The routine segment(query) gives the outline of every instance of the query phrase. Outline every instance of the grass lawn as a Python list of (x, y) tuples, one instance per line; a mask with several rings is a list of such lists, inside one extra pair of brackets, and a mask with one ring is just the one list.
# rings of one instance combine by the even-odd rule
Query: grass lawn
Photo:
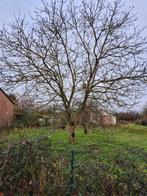
[(22, 140), (28, 139), (33, 137), (34, 138), (39, 135), (47, 135), (51, 138), (53, 146), (53, 150), (55, 151), (55, 155), (58, 154), (63, 155), (68, 155), (68, 157), (71, 150), (71, 149), (75, 149), (77, 152), (77, 157), (78, 159), (82, 159), (86, 158), (86, 159), (93, 154), (95, 155), (93, 156), (99, 157), (100, 156), (102, 160), (106, 160), (108, 159), (119, 152), (125, 150), (125, 149), (130, 147), (131, 148), (144, 149), (142, 150), (147, 151), (147, 127), (138, 125), (134, 125), (133, 124), (129, 125), (124, 125), (119, 127), (113, 128), (108, 128), (104, 129), (100, 128), (99, 129), (95, 129), (93, 133), (90, 133), (86, 135), (83, 132), (82, 128), (77, 128), (76, 133), (76, 142), (72, 144), (68, 142), (68, 135), (67, 131), (62, 131), (62, 130), (54, 132), (53, 134), (49, 128), (31, 129), (27, 129), (14, 131), (2, 139), (8, 139), (9, 141)]

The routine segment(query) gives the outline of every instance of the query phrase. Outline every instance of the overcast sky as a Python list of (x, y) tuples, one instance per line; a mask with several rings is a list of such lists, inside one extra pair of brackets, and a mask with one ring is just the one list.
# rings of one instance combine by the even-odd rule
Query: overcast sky
[[(34, 9), (35, 10), (36, 7), (40, 7), (41, 5), (41, 1), (39, 0), (0, 0), (0, 26), (1, 28), (4, 23), (6, 24), (11, 23), (13, 20), (15, 14), (17, 17), (20, 12), (22, 16), (24, 15), (28, 16), (31, 11), (32, 13)], [(137, 12), (138, 19), (137, 24), (137, 26), (142, 27), (147, 26), (147, 0), (124, 0), (126, 7), (134, 6), (134, 12)], [(140, 107), (141, 109), (146, 102), (147, 104), (147, 95), (143, 97), (139, 105)], [(144, 36), (147, 36), (147, 28), (144, 32)], [(145, 91), (146, 95), (147, 93), (147, 88)], [(112, 0), (111, 0), (112, 2), (114, 1)], [(146, 56), (147, 58), (147, 55)]]

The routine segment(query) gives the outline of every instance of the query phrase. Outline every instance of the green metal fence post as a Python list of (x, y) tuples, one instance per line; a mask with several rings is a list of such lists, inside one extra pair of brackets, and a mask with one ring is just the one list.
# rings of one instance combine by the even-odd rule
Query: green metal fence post
[(70, 193), (70, 194), (74, 192), (75, 185), (74, 172), (75, 157), (76, 152), (75, 149), (72, 149), (71, 152), (71, 159), (70, 168), (71, 166), (70, 170), (71, 168), (70, 173), (70, 191), (69, 189)]

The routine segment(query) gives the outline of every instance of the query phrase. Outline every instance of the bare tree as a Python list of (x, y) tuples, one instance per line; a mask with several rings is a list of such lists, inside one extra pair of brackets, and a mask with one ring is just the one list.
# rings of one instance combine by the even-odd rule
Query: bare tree
[(147, 117), (147, 104), (146, 104), (143, 109), (143, 115)]
[(42, 8), (37, 9), (33, 18), (30, 24), (26, 23), (25, 18), (18, 17), (7, 29), (5, 26), (1, 32), (0, 41), (0, 69), (1, 73), (0, 78), (3, 83), (17, 89), (20, 85), (29, 89), (31, 93), (36, 93), (37, 98), (43, 99), (45, 104), (45, 99), (49, 102), (55, 102), (62, 105), (66, 113), (67, 122), (69, 126), (70, 140), (73, 141), (75, 136), (75, 129), (79, 117), (84, 110), (88, 101), (92, 99), (96, 100), (98, 105), (107, 107), (111, 107), (129, 105), (135, 102), (137, 97), (144, 86), (147, 75), (146, 65), (142, 55), (146, 48), (146, 40), (141, 36), (142, 30), (135, 28), (136, 15), (132, 14), (132, 9), (126, 10), (120, 0), (117, 0), (112, 3), (104, 0), (84, 1), (75, 6), (74, 1), (69, 2), (54, 0), (50, 3), (42, 2)]
[(17, 109), (18, 109), (23, 112), (27, 112), (27, 113), (36, 111), (37, 109), (36, 105), (35, 107), (35, 102), (32, 97), (30, 97), (26, 95), (26, 96), (19, 97), (17, 104)]
[(86, 134), (97, 125), (99, 124), (100, 125), (99, 119), (100, 119), (102, 111), (100, 107), (101, 106), (96, 105), (98, 104), (93, 101), (95, 100), (90, 100), (90, 102), (87, 102), (87, 103), (81, 115), (81, 120), (80, 124), (81, 124), (84, 130), (85, 135)]
[(8, 95), (11, 100), (16, 104), (18, 103), (18, 96), (13, 93), (11, 93)]

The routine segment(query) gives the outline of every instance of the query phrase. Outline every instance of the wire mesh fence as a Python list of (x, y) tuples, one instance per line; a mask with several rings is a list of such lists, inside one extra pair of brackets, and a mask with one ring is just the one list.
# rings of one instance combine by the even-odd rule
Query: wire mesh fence
[[(116, 153), (110, 148), (109, 153), (104, 155), (100, 150), (99, 145), (94, 144), (79, 146), (73, 145), (69, 150), (69, 145), (65, 144), (61, 142), (57, 149), (55, 150), (59, 150), (60, 157), (64, 157), (65, 161), (66, 159), (68, 163), (63, 165), (65, 172), (67, 169), (67, 181), (68, 181), (66, 189), (66, 195), (94, 195), (92, 196), (99, 195), (128, 195), (143, 196), (147, 195), (147, 174), (145, 170), (146, 166), (141, 168), (141, 164), (139, 163), (140, 159), (144, 162), (145, 166), (147, 163), (147, 153), (142, 149), (126, 148), (126, 147)], [(61, 144), (62, 148), (59, 148)]]

